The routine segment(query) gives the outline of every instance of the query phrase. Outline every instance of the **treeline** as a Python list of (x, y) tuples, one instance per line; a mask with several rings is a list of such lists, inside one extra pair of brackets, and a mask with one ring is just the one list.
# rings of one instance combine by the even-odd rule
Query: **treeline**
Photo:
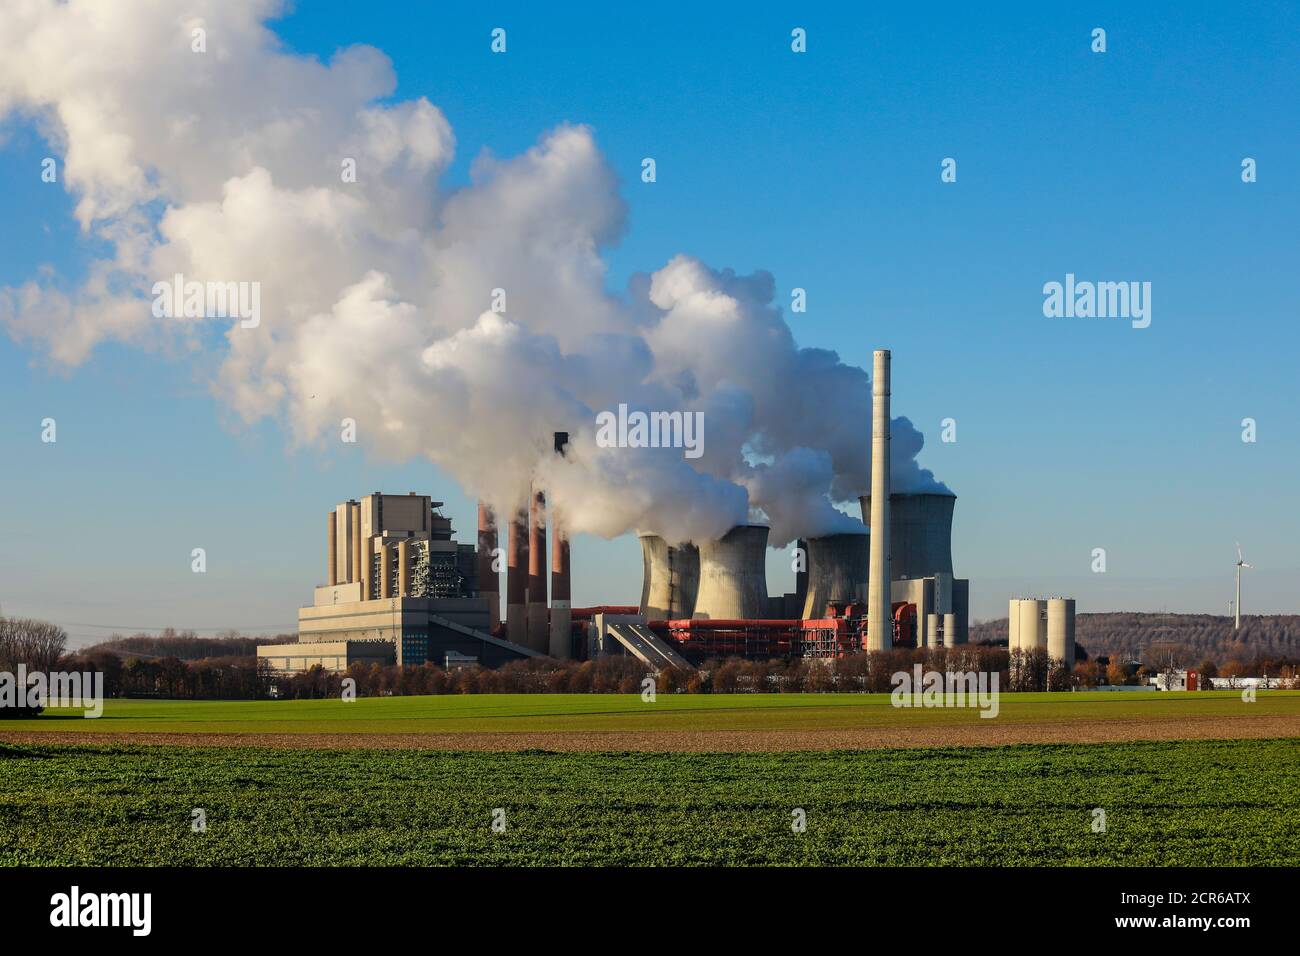
[(68, 635), (56, 625), (33, 619), (0, 617), (0, 671), (14, 671), (20, 663), (31, 671), (49, 671), (63, 654)]
[[(583, 662), (542, 658), (512, 662), (493, 670), (475, 667), (447, 670), (430, 663), (415, 668), (355, 663), (345, 672), (329, 672), (318, 666), (298, 674), (276, 677), (273, 682), (278, 697), (298, 699), (339, 697), (349, 678), (358, 697), (506, 693), (640, 693), (650, 670), (635, 658), (611, 656)], [(1009, 655), (1005, 650), (967, 645), (958, 648), (904, 649), (854, 655), (833, 661), (750, 661), (739, 658), (706, 661), (700, 668), (667, 668), (654, 674), (656, 693), (747, 693), (890, 692), (894, 687), (892, 676), (899, 671), (911, 672), (917, 662), (927, 671), (990, 671), (1000, 673), (1000, 687), (1007, 689)]]
[[(1277, 668), (1300, 662), (1300, 615), (1243, 616), (1241, 631), (1233, 631), (1233, 619), (1225, 616), (1128, 612), (1077, 614), (1075, 642), (1086, 646), (1093, 657), (1150, 662), (1165, 658), (1170, 645), (1181, 646), (1194, 667), (1202, 661), (1211, 661), (1219, 668), (1234, 662), (1239, 665)], [(999, 642), (1006, 645), (1009, 623), (1003, 619), (971, 624), (970, 642)]]
[[(16, 674), (20, 664), (30, 672), (47, 672), (56, 667), (66, 645), (67, 633), (56, 625), (33, 619), (0, 617), (0, 672)], [(0, 715), (7, 717), (31, 717), (40, 713), (41, 707), (20, 706), (12, 701), (6, 701), (0, 708)]]
[(152, 697), (186, 699), (253, 699), (266, 696), (269, 670), (254, 657), (244, 656), (211, 657), (189, 661), (174, 657), (147, 659), (132, 657), (124, 659), (114, 652), (103, 650), (89, 650), (60, 658), (58, 670), (99, 673), (104, 675), (105, 694), (110, 697)]
[(281, 634), (274, 637), (250, 637), (232, 629), (211, 637), (200, 637), (195, 631), (167, 628), (157, 635), (141, 633), (129, 636), (114, 635), (108, 639), (84, 649), (81, 653), (90, 654), (105, 652), (123, 657), (158, 658), (174, 658), (187, 661), (195, 661), (210, 658), (255, 657), (258, 644), (290, 643), (298, 639), (292, 634)]

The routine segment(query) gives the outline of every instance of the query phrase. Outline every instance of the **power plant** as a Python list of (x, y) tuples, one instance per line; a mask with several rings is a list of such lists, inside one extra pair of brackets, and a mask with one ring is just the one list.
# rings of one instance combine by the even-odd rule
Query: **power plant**
[[(859, 499), (862, 529), (808, 537), (798, 542), (795, 593), (770, 596), (766, 572), (769, 526), (759, 523), (738, 524), (714, 540), (670, 541), (654, 533), (640, 534), (644, 574), (639, 605), (571, 606), (570, 544), (564, 522), (535, 478), (526, 497), (502, 516), (480, 501), (475, 544), (459, 544), (439, 503), (426, 496), (374, 494), (339, 504), (327, 514), (326, 584), (316, 588), (313, 604), (299, 610), (299, 643), (259, 647), (258, 654), (274, 672), (292, 672), (316, 665), (339, 671), (357, 662), (385, 664), (495, 665), (528, 657), (585, 659), (604, 654), (631, 654), (652, 667), (683, 666), (721, 657), (828, 659), (867, 651), (958, 646), (968, 640), (969, 580), (955, 577), (951, 535), (957, 497), (947, 490), (894, 492), (891, 486), (890, 351), (873, 352), (870, 487)], [(1044, 649), (1054, 661), (1074, 662), (1074, 600), (1018, 598), (1010, 601), (1009, 652)], [(555, 432), (554, 453), (565, 456), (569, 434)], [(502, 615), (501, 566), (506, 574)]]

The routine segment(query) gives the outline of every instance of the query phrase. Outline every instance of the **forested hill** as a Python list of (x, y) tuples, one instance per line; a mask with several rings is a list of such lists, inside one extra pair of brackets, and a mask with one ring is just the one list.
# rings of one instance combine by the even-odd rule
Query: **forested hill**
[(169, 630), (157, 635), (114, 636), (107, 640), (78, 651), (79, 654), (90, 655), (99, 652), (108, 652), (123, 658), (135, 657), (145, 659), (173, 657), (182, 660), (197, 660), (220, 657), (255, 656), (257, 644), (282, 643), (296, 641), (296, 635), (287, 634), (275, 636), (251, 637), (231, 632), (212, 637), (201, 637), (191, 631), (173, 631)]

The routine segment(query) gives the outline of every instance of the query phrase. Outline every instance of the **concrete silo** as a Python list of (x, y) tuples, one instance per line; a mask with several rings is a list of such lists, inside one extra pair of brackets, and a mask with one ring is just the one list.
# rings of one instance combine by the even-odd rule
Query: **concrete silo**
[(760, 619), (766, 616), (768, 599), (765, 572), (766, 549), (769, 527), (760, 525), (741, 525), (732, 528), (720, 539), (699, 544), (700, 574), (698, 592), (692, 618), (700, 620)]
[(648, 621), (689, 619), (694, 614), (700, 578), (700, 551), (695, 545), (688, 543), (678, 546), (669, 545), (661, 536), (646, 534), (639, 536), (643, 553), (643, 586), (639, 611)]
[(1047, 639), (1045, 621), (1045, 602), (1034, 599), (1011, 599), (1009, 607), (1009, 634), (1008, 649), (1013, 652), (1018, 649), (1026, 653), (1038, 648), (1047, 648)]
[(868, 534), (844, 533), (806, 539), (807, 572), (808, 576), (806, 594), (801, 615), (802, 619), (819, 619), (824, 617), (828, 603), (866, 602), (868, 594), (868, 576), (870, 564), (870, 543)]
[(1075, 599), (1051, 598), (1046, 601), (1046, 646), (1051, 661), (1064, 661), (1067, 667), (1073, 667), (1075, 659)]

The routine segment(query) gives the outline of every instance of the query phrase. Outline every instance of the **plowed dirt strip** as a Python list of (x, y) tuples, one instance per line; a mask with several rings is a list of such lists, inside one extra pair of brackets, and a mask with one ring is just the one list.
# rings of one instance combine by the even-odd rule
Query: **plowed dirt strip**
[(32, 744), (76, 744), (94, 746), (119, 744), (338, 749), (404, 749), (510, 751), (533, 749), (578, 752), (619, 751), (670, 752), (769, 752), (1005, 745), (1023, 743), (1098, 743), (1149, 740), (1247, 739), (1300, 737), (1300, 715), (1269, 716), (1197, 717), (1162, 720), (1059, 721), (1011, 724), (992, 719), (972, 725), (919, 728), (874, 728), (862, 730), (577, 732), (467, 733), (312, 733), (268, 734), (0, 732), (0, 742)]

